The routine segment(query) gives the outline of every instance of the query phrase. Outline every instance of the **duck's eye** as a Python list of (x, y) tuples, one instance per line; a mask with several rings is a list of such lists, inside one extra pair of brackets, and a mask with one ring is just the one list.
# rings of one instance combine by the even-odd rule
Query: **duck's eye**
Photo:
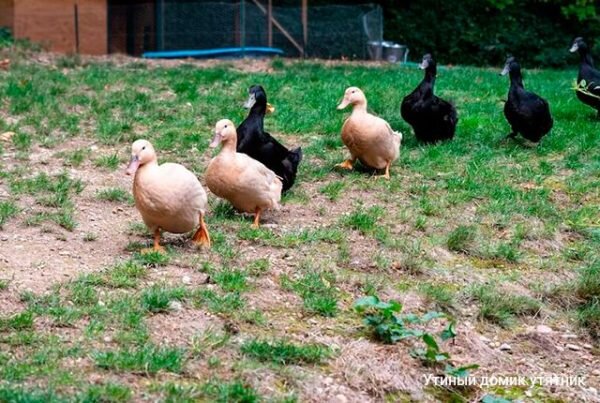
[(225, 125), (224, 128), (227, 128), (228, 126), (229, 125)]
[(142, 149), (142, 151), (146, 149), (146, 146), (143, 146)]
[(352, 94), (356, 93), (356, 90), (355, 92), (353, 89)]

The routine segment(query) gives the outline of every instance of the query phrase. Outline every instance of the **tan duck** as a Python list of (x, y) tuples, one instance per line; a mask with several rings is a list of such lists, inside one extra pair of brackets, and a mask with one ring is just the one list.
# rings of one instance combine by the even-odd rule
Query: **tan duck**
[(358, 87), (350, 87), (345, 92), (344, 97), (337, 109), (341, 110), (350, 105), (354, 106), (352, 113), (344, 123), (341, 134), (342, 140), (350, 152), (350, 158), (335, 166), (351, 170), (355, 161), (359, 159), (364, 166), (385, 171), (382, 177), (389, 179), (389, 172), (391, 164), (398, 158), (400, 143), (402, 139), (402, 133), (393, 131), (388, 123), (384, 120), (367, 112), (367, 101), (363, 92)]
[(132, 145), (131, 159), (126, 172), (130, 175), (134, 175), (133, 192), (136, 206), (142, 216), (144, 222), (154, 235), (154, 243), (153, 250), (158, 251), (165, 250), (160, 244), (161, 230), (173, 233), (185, 233), (198, 228), (192, 239), (197, 245), (210, 247), (211, 241), (204, 219), (207, 206), (207, 196), (205, 191), (196, 176), (182, 165), (173, 163), (158, 164), (155, 151), (151, 143), (145, 140), (137, 140)]
[(230, 120), (224, 119), (216, 123), (214, 138), (209, 147), (214, 148), (222, 143), (222, 148), (217, 156), (210, 161), (205, 176), (206, 183), (211, 192), (220, 197), (229, 201), (237, 210), (250, 213), (255, 213), (253, 227), (258, 228), (262, 210), (279, 208), (282, 186), (282, 182), (273, 172), (260, 162), (251, 158), (245, 154), (236, 152), (237, 135), (235, 126)]

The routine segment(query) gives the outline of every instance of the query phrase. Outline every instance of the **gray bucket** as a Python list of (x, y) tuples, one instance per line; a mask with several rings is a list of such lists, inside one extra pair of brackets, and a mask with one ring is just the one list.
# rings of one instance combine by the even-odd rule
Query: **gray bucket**
[(408, 56), (408, 48), (404, 45), (393, 43), (388, 43), (384, 42), (382, 48), (382, 55), (384, 59), (391, 63), (400, 63), (398, 62), (406, 63)]

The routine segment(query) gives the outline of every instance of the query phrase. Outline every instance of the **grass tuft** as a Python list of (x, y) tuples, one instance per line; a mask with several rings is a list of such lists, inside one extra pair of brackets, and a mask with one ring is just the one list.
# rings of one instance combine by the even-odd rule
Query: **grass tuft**
[(300, 345), (289, 343), (283, 340), (271, 342), (258, 340), (254, 339), (243, 343), (240, 350), (246, 355), (260, 361), (273, 363), (283, 365), (295, 364), (299, 365), (304, 364), (316, 364), (320, 363), (331, 355), (331, 351), (327, 348), (321, 345), (313, 344)]
[(128, 372), (132, 371), (140, 373), (155, 374), (161, 371), (176, 373), (181, 373), (184, 361), (184, 353), (181, 349), (165, 347), (159, 347), (151, 345), (145, 345), (132, 349), (125, 348), (117, 351), (96, 352), (92, 356), (95, 363), (99, 368), (121, 372)]

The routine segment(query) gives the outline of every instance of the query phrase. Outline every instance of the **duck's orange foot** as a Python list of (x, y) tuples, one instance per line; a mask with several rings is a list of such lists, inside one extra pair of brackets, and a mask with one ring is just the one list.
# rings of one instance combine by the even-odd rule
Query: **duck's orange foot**
[(205, 226), (201, 226), (194, 235), (192, 239), (193, 243), (200, 247), (210, 248), (211, 246), (211, 242), (209, 234), (206, 227)]
[(257, 207), (255, 211), (255, 215), (253, 223), (251, 227), (255, 229), (258, 229), (260, 224), (260, 221), (261, 209)]
[(388, 172), (384, 173), (386, 174), (376, 175), (375, 178), (378, 179), (383, 179), (381, 178), (388, 180), (390, 179), (390, 176)]
[(353, 168), (353, 161), (349, 159), (348, 159), (343, 162), (335, 165), (335, 167), (338, 167), (343, 169), (352, 170)]
[(200, 224), (198, 229), (194, 235), (192, 239), (193, 242), (200, 247), (204, 247), (209, 248), (211, 247), (211, 242), (207, 227), (204, 220), (204, 213), (201, 213), (199, 218)]

